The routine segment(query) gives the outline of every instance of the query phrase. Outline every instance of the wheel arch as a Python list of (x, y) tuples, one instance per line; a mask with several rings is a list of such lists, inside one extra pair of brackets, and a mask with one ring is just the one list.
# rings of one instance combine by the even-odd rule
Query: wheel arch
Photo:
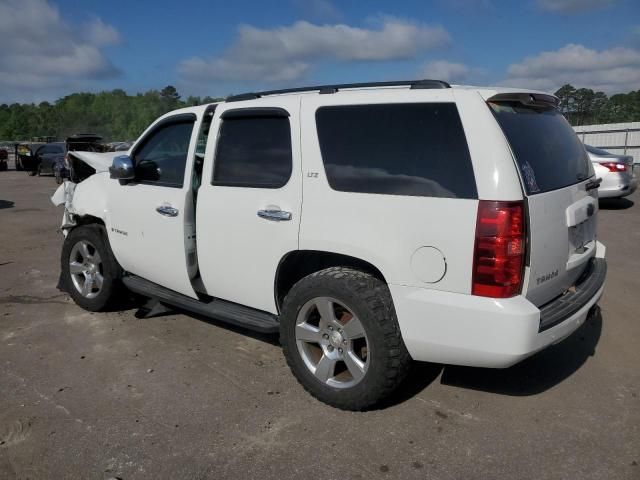
[(360, 258), (335, 252), (316, 250), (295, 250), (284, 255), (279, 262), (274, 281), (274, 293), (277, 310), (280, 312), (284, 298), (291, 288), (301, 279), (315, 272), (331, 267), (339, 266), (350, 267), (369, 273), (386, 284), (386, 280), (380, 269), (368, 261)]

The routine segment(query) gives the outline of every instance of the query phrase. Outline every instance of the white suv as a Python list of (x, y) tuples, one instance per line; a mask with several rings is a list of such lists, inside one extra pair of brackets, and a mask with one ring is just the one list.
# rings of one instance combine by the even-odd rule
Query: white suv
[(500, 88), (452, 87), (442, 81), (427, 81), (337, 85), (239, 95), (220, 103), (183, 109), (166, 114), (149, 127), (125, 156), (76, 153), (71, 165), (86, 165), (54, 194), (54, 204), (65, 204), (61, 284), (81, 307), (94, 311), (106, 308), (123, 287), (153, 299), (148, 307), (152, 315), (162, 306), (175, 306), (262, 332), (279, 332), (285, 356), (298, 381), (319, 400), (343, 409), (363, 410), (381, 401), (402, 381), (411, 360), (498, 368), (507, 367), (568, 336), (581, 325), (602, 294), (606, 268), (603, 245), (596, 241), (597, 182), (582, 143), (556, 108), (557, 99), (545, 93)]

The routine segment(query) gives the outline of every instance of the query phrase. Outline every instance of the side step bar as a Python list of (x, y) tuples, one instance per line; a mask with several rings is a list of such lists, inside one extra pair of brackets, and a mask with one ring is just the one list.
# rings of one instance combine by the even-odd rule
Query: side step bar
[(189, 311), (227, 323), (246, 328), (257, 332), (269, 334), (279, 332), (279, 323), (276, 315), (219, 299), (213, 299), (208, 302), (197, 300), (186, 296), (134, 275), (126, 275), (122, 280), (125, 286), (130, 290), (141, 295), (154, 298), (163, 303)]

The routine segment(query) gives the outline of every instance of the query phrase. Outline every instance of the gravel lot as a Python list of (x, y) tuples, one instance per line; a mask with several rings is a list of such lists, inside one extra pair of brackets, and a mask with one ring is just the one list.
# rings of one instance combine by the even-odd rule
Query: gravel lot
[(600, 240), (606, 243), (609, 273), (600, 311), (567, 340), (508, 370), (491, 370), (418, 364), (405, 388), (384, 408), (366, 413), (346, 413), (328, 407), (308, 396), (289, 373), (276, 338), (261, 336), (184, 314), (137, 320), (134, 309), (97, 315), (81, 310), (56, 288), (62, 237), (57, 231), (62, 213), (48, 201), (56, 186), (52, 178), (0, 171), (0, 478), (80, 478), (84, 479), (185, 478), (295, 478), (352, 479), (376, 478), (491, 479), (640, 479), (640, 195), (602, 205), (599, 221)]

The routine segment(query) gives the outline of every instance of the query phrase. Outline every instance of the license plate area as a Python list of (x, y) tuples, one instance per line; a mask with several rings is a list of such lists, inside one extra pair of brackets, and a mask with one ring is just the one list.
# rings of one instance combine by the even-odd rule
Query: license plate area
[(580, 254), (586, 252), (585, 244), (591, 240), (590, 236), (588, 236), (589, 226), (589, 219), (579, 224), (569, 228), (569, 237), (571, 248), (571, 253), (575, 253)]

